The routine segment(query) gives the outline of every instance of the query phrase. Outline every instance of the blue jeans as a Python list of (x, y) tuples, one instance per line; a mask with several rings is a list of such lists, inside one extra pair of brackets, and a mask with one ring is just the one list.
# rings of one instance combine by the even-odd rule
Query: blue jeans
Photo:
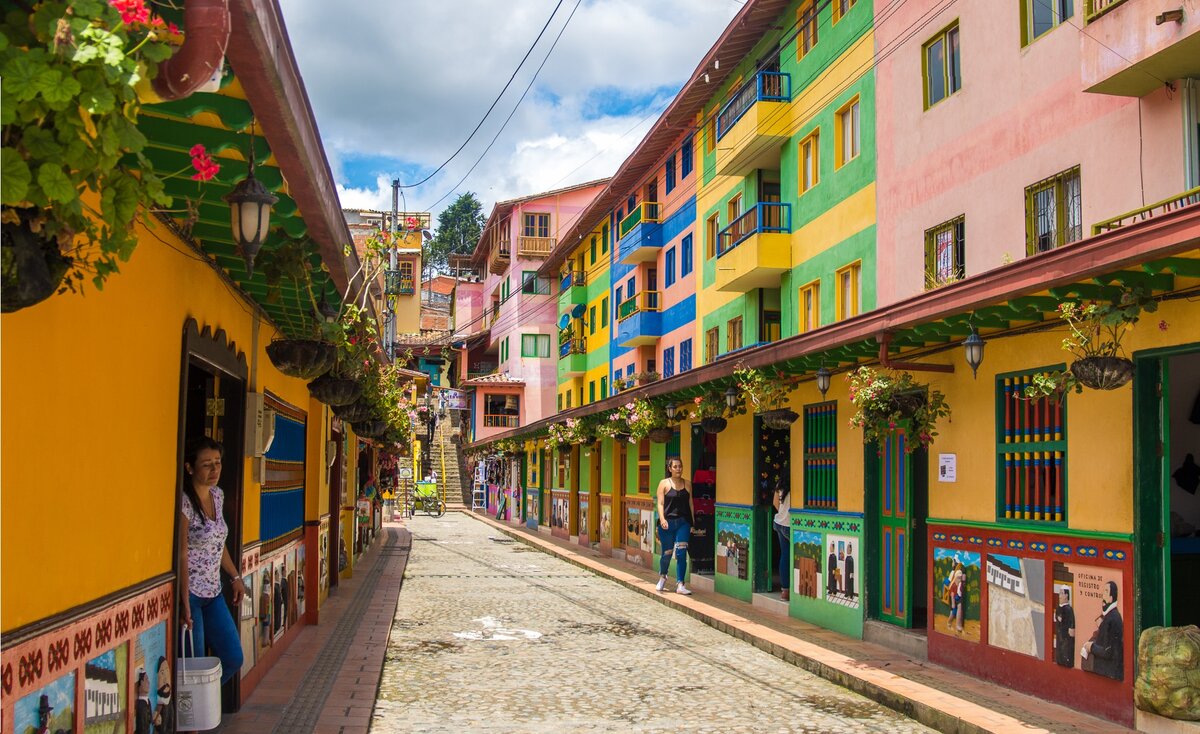
[(658, 531), (662, 554), (660, 561), (660, 575), (666, 576), (669, 569), (670, 560), (673, 551), (676, 562), (676, 574), (678, 582), (682, 584), (685, 578), (687, 569), (687, 551), (690, 534), (690, 526), (687, 520), (683, 518), (671, 518), (667, 520), (668, 526), (665, 530), (659, 524)]
[(773, 522), (773, 526), (780, 544), (779, 568), (779, 572), (781, 588), (785, 590), (790, 590), (789, 568), (790, 569), (789, 557), (791, 549), (790, 542), (790, 529), (786, 527)]
[[(195, 656), (205, 656), (206, 644), (220, 660), (222, 667), (222, 685), (239, 673), (243, 663), (243, 653), (237, 629), (223, 597), (203, 598), (189, 593), (189, 604), (192, 621), (192, 637), (195, 647)], [(181, 647), (181, 651), (185, 653), (190, 652), (190, 642), (185, 642)], [(184, 631), (185, 640), (188, 633)]]

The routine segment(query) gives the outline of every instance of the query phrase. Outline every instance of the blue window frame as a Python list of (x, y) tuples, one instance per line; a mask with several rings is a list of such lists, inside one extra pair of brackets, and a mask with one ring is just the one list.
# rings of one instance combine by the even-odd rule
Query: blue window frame
[(681, 278), (691, 273), (693, 269), (693, 235), (689, 233), (683, 237), (680, 247), (680, 276)]
[(622, 377), (622, 369), (616, 368), (613, 372), (613, 378), (614, 386)]
[(618, 308), (623, 300), (623, 290), (622, 286), (617, 286), (615, 290), (614, 297), (614, 308)]
[(636, 195), (632, 194), (628, 197), (626, 204), (627, 208), (631, 213), (637, 205), (636, 199)]
[(672, 192), (676, 185), (676, 156), (673, 154), (667, 158), (665, 166), (665, 192), (668, 194)]
[(631, 378), (636, 372), (636, 363), (630, 363), (626, 370), (626, 374)]
[(670, 347), (663, 350), (663, 365), (662, 376), (664, 379), (673, 376), (675, 373), (675, 347)]
[(664, 260), (665, 274), (665, 287), (669, 287), (673, 285), (676, 279), (675, 274), (675, 268), (676, 252), (674, 247), (667, 249)]
[(681, 178), (685, 178), (689, 176), (692, 171), (693, 167), (694, 152), (693, 147), (693, 137), (691, 135), (683, 141), (681, 148)]
[(631, 276), (628, 280), (626, 286), (626, 291), (629, 295), (629, 297), (633, 297), (636, 293), (635, 280), (635, 276)]
[(679, 371), (682, 372), (692, 369), (692, 340), (689, 338), (681, 342), (679, 346)]

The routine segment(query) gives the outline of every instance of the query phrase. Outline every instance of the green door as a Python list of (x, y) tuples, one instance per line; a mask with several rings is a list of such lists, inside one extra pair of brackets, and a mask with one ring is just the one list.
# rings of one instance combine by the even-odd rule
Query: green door
[(879, 461), (878, 484), (878, 513), (880, 572), (879, 577), (879, 619), (903, 627), (912, 627), (912, 591), (913, 504), (911, 456), (905, 452), (907, 438), (904, 430), (898, 430), (884, 441)]

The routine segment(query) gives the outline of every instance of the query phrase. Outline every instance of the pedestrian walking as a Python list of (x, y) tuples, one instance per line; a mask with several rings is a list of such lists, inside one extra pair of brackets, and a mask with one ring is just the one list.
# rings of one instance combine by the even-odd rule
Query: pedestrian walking
[(657, 488), (657, 508), (659, 519), (659, 536), (662, 553), (660, 560), (660, 578), (655, 588), (660, 592), (664, 590), (672, 552), (676, 560), (677, 593), (688, 595), (692, 593), (684, 584), (687, 567), (687, 550), (693, 518), (693, 512), (689, 481), (683, 477), (683, 463), (678, 457), (672, 457), (668, 462), (668, 476), (660, 482)]
[(221, 474), (223, 448), (218, 442), (203, 436), (189, 444), (184, 456), (184, 495), (181, 507), (181, 521), (187, 531), (180, 533), (180, 557), (187, 560), (180, 564), (180, 587), (182, 594), (182, 628), (190, 630), (195, 649), (183, 651), (203, 657), (207, 646), (222, 663), (222, 684), (232, 679), (242, 668), (243, 655), (237, 629), (222, 594), (220, 572), (223, 568), (231, 578), (234, 606), (238, 605), (247, 589), (225, 546), (228, 529), (223, 516), (223, 492), (217, 485)]
[(789, 578), (791, 538), (790, 523), (790, 489), (783, 478), (778, 478), (776, 482), (773, 503), (776, 510), (773, 525), (780, 547), (778, 568), (781, 588), (781, 597), (782, 601), (788, 601), (790, 597)]

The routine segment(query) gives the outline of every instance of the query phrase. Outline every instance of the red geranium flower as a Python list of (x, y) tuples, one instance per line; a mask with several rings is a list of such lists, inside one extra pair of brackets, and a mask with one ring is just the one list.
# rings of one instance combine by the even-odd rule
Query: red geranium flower
[(148, 23), (150, 16), (149, 10), (146, 6), (144, 0), (109, 0), (111, 6), (118, 11), (124, 24), (144, 23)]
[(189, 153), (192, 158), (192, 164), (196, 172), (191, 178), (198, 181), (207, 181), (212, 179), (220, 170), (220, 165), (215, 162), (207, 152), (204, 145), (198, 144), (190, 149)]

